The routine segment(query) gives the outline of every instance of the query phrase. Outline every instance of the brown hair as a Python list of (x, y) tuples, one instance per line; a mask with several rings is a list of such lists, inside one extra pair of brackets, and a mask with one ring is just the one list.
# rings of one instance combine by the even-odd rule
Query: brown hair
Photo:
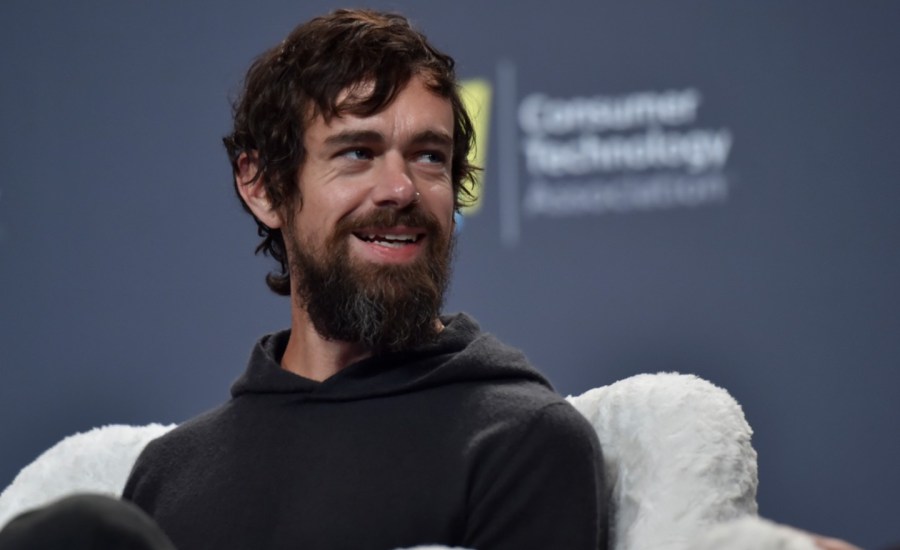
[[(450, 101), (454, 116), (454, 143), (451, 172), (457, 210), (473, 198), (470, 189), (475, 167), (468, 162), (468, 155), (474, 144), (474, 131), (459, 94), (452, 58), (436, 49), (403, 16), (367, 10), (338, 10), (297, 26), (282, 43), (264, 53), (253, 62), (245, 78), (244, 88), (233, 109), (234, 130), (223, 139), (234, 173), (238, 173), (237, 161), (242, 153), (255, 154), (258, 168), (254, 181), (261, 176), (272, 207), (288, 212), (302, 202), (296, 178), (305, 158), (303, 140), (306, 123), (320, 115), (327, 120), (345, 114), (368, 117), (387, 107), (413, 76), (422, 75), (432, 91)], [(271, 256), (280, 263), (280, 272), (268, 273), (266, 281), (271, 290), (282, 295), (290, 295), (290, 279), (284, 240), (281, 230), (268, 227), (254, 216), (262, 240), (255, 250)], [(338, 104), (340, 92), (364, 83), (373, 87), (366, 97), (354, 96)], [(241, 198), (244, 209), (253, 214)]]

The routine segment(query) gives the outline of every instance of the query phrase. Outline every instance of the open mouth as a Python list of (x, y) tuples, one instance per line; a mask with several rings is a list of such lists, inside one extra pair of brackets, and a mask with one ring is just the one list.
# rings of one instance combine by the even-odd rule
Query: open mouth
[(390, 233), (386, 234), (380, 233), (356, 233), (355, 231), (354, 235), (362, 241), (372, 243), (391, 248), (398, 248), (419, 242), (424, 237), (424, 233)]

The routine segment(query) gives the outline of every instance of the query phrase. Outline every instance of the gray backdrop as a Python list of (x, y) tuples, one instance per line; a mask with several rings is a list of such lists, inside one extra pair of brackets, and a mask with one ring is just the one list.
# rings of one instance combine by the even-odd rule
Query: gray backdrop
[[(492, 96), (483, 107), (485, 166), (482, 206), (464, 220), (448, 310), (469, 310), (489, 330), (525, 350), (563, 393), (577, 393), (641, 372), (671, 370), (695, 373), (727, 388), (744, 406), (760, 454), (760, 513), (780, 521), (845, 537), (869, 548), (900, 541), (900, 442), (897, 435), (900, 334), (899, 186), (900, 4), (893, 2), (478, 2), (374, 2), (369, 5), (403, 10), (459, 63), (461, 77), (486, 81)], [(0, 121), (2, 128), (0, 195), (0, 486), (5, 486), (23, 465), (65, 435), (107, 423), (179, 422), (224, 400), (256, 337), (288, 323), (288, 303), (268, 293), (262, 279), (270, 263), (252, 255), (256, 232), (234, 198), (220, 138), (229, 127), (229, 101), (252, 57), (282, 38), (299, 21), (335, 6), (328, 2), (110, 2), (5, 2), (0, 23)]]

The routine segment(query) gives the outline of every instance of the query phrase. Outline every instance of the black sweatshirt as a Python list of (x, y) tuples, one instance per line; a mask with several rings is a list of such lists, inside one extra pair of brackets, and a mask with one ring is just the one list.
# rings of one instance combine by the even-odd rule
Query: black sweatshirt
[(606, 516), (599, 444), (590, 424), (555, 392), (520, 353), (481, 331), (472, 319), (463, 314), (443, 319), (447, 327), (436, 342), (413, 351), (372, 357), (353, 364), (321, 383), (282, 370), (279, 364), (290, 334), (286, 331), (261, 338), (252, 353), (247, 371), (234, 384), (230, 401), (151, 442), (140, 456), (127, 483), (123, 498), (131, 500), (157, 520), (179, 550), (210, 549), (388, 549), (434, 544), (489, 550), (593, 550), (605, 546)]

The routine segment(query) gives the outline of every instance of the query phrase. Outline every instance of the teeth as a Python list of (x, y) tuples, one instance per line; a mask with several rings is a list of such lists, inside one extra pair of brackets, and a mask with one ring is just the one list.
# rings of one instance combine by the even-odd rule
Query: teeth
[(405, 243), (415, 243), (419, 238), (415, 235), (379, 235), (375, 233), (370, 233), (361, 236), (364, 241), (372, 242), (389, 243), (392, 245), (397, 245)]
[(406, 241), (411, 242), (415, 240), (415, 235), (387, 235), (382, 237), (384, 240), (395, 241)]
[(415, 235), (407, 234), (388, 235), (368, 234), (363, 237), (368, 241), (383, 241), (399, 243), (400, 242), (415, 242), (417, 239)]

